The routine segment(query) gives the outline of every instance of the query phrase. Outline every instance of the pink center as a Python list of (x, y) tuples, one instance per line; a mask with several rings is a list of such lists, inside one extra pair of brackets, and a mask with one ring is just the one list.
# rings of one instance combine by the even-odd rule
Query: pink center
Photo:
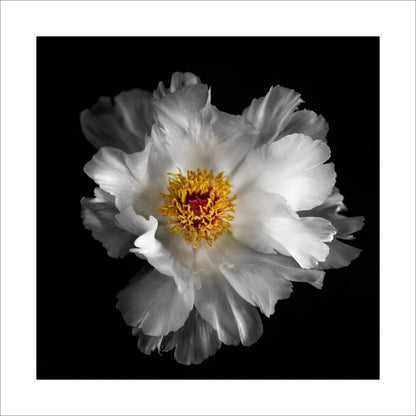
[[(198, 192), (193, 192), (188, 194), (183, 205), (189, 205), (190, 209), (196, 217), (200, 217), (205, 213), (206, 213), (205, 209), (212, 190), (212, 186), (210, 186), (208, 190), (204, 193)], [(210, 221), (206, 218), (202, 218), (198, 219), (198, 218), (193, 219), (193, 227), (197, 229), (202, 222), (207, 225), (210, 223), (214, 224), (217, 218), (216, 216)], [(212, 202), (215, 203), (219, 198), (216, 194)]]

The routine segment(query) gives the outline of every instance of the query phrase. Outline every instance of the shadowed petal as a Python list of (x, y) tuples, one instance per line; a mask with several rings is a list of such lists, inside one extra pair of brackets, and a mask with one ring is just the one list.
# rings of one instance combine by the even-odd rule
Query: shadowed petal
[(168, 342), (170, 347), (176, 346), (174, 356), (179, 363), (187, 365), (194, 364), (198, 364), (214, 354), (221, 347), (221, 343), (216, 332), (209, 323), (202, 318), (195, 308), (194, 308), (184, 326), (174, 333), (171, 340)]
[(329, 253), (325, 261), (320, 263), (318, 266), (319, 269), (338, 268), (346, 267), (354, 260), (359, 256), (361, 250), (352, 246), (346, 244), (342, 242), (335, 238), (332, 242), (328, 243), (329, 249)]
[(291, 134), (298, 133), (303, 134), (312, 138), (315, 140), (320, 140), (325, 141), (329, 129), (328, 124), (322, 116), (318, 115), (314, 112), (309, 110), (301, 110), (293, 113), (288, 122), (282, 131), (279, 135), (278, 139), (279, 139)]
[(94, 199), (82, 198), (81, 203), (83, 208), (82, 213), (83, 223), (86, 229), (90, 230), (94, 238), (102, 243), (107, 250), (109, 256), (115, 258), (121, 258), (129, 254), (129, 250), (134, 247), (134, 242), (136, 236), (119, 227), (115, 219), (115, 217), (119, 212), (115, 206), (113, 197), (97, 187), (94, 191), (95, 195)]
[(145, 142), (145, 136), (150, 133), (152, 126), (154, 122), (152, 104), (152, 97), (150, 93), (137, 89), (127, 92), (123, 92), (114, 98), (114, 106), (108, 97), (101, 97), (95, 105), (89, 110), (84, 110), (81, 114), (81, 122), (82, 130), (86, 138), (97, 148), (104, 146), (110, 146), (131, 153), (143, 150)]
[(338, 217), (331, 221), (334, 226), (337, 230), (337, 238), (344, 239), (351, 239), (353, 238), (352, 234), (362, 229), (364, 225), (364, 217), (362, 216), (351, 217), (347, 217), (340, 215), (336, 216)]
[(154, 91), (153, 96), (157, 99), (161, 99), (166, 95), (174, 92), (189, 85), (195, 85), (200, 83), (200, 78), (189, 72), (182, 73), (180, 72), (175, 72), (171, 78), (171, 83), (170, 88), (165, 88), (163, 82), (159, 82), (158, 88)]
[(145, 334), (142, 330), (135, 326), (132, 330), (132, 334), (139, 337), (138, 338), (137, 346), (142, 353), (148, 355), (156, 349), (160, 350), (161, 343), (164, 337), (162, 336), (150, 336)]

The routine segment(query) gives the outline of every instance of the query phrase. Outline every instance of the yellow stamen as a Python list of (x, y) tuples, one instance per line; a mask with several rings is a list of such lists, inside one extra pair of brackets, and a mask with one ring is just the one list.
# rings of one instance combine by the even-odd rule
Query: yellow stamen
[(178, 167), (179, 174), (168, 173), (169, 178), (168, 193), (162, 193), (166, 200), (158, 209), (162, 215), (172, 217), (167, 223), (175, 225), (169, 230), (179, 232), (188, 243), (192, 243), (193, 247), (197, 247), (199, 242), (203, 239), (211, 246), (219, 236), (226, 232), (231, 233), (231, 222), (235, 218), (230, 214), (234, 211), (236, 195), (231, 196), (231, 185), (227, 176), (222, 172), (214, 176), (213, 171), (198, 169), (194, 171), (187, 171), (186, 178)]

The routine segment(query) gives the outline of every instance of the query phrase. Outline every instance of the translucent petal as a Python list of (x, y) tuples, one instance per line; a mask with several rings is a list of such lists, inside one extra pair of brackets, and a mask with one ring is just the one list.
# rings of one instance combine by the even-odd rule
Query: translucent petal
[(174, 357), (179, 363), (187, 365), (192, 364), (198, 364), (214, 354), (221, 347), (221, 343), (216, 332), (209, 323), (202, 318), (195, 308), (185, 323), (183, 327), (173, 334), (170, 344), (175, 346), (175, 350)]
[(220, 340), (225, 344), (230, 345), (237, 345), (240, 341), (243, 345), (248, 346), (256, 342), (260, 337), (262, 333), (262, 322), (256, 309), (242, 298), (236, 292), (222, 275), (219, 271), (218, 273), (212, 273), (201, 276), (201, 288), (195, 291), (195, 305), (202, 318), (209, 322), (216, 331)]
[(206, 359), (214, 354), (221, 346), (221, 342), (218, 337), (216, 332), (208, 322), (203, 320), (195, 308), (194, 308), (183, 326), (177, 331), (169, 333), (167, 336), (155, 337), (146, 335), (138, 328), (133, 328), (133, 334), (138, 336), (138, 347), (143, 353), (148, 354), (157, 349), (160, 353), (167, 352), (174, 349), (174, 357), (179, 363), (187, 365), (194, 364), (199, 364)]
[(154, 270), (144, 276), (139, 276), (117, 295), (118, 299), (117, 307), (121, 312), (126, 323), (131, 326), (141, 329), (146, 335), (157, 336), (167, 335), (170, 331), (175, 331), (182, 327), (193, 307), (193, 295), (191, 291), (184, 294), (179, 293), (175, 281), (170, 277), (164, 275)]

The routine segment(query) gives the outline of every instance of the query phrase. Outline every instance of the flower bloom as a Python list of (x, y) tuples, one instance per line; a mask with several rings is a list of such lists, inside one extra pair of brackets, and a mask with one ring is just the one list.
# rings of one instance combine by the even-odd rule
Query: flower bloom
[(83, 169), (96, 183), (95, 198), (82, 198), (83, 223), (103, 245), (111, 257), (120, 258), (130, 253), (147, 260), (154, 269), (138, 276), (118, 295), (117, 307), (138, 339), (138, 348), (146, 354), (174, 350), (175, 359), (182, 364), (197, 364), (216, 352), (222, 344), (250, 346), (263, 334), (259, 310), (268, 317), (274, 313), (276, 301), (290, 297), (293, 282), (306, 282), (318, 288), (323, 287), (324, 269), (344, 267), (359, 255), (360, 250), (344, 243), (363, 226), (363, 217), (347, 218), (339, 213), (345, 208), (342, 196), (334, 186), (336, 174), (332, 163), (327, 163), (331, 152), (326, 142), (328, 127), (324, 119), (311, 111), (297, 109), (302, 99), (295, 91), (278, 86), (270, 89), (266, 96), (256, 100), (240, 115), (231, 115), (220, 111), (210, 103), (210, 90), (192, 73), (174, 73), (168, 89), (161, 82), (153, 94), (138, 89), (119, 94), (113, 102), (102, 97), (93, 108), (80, 114), (85, 137), (99, 150)]

